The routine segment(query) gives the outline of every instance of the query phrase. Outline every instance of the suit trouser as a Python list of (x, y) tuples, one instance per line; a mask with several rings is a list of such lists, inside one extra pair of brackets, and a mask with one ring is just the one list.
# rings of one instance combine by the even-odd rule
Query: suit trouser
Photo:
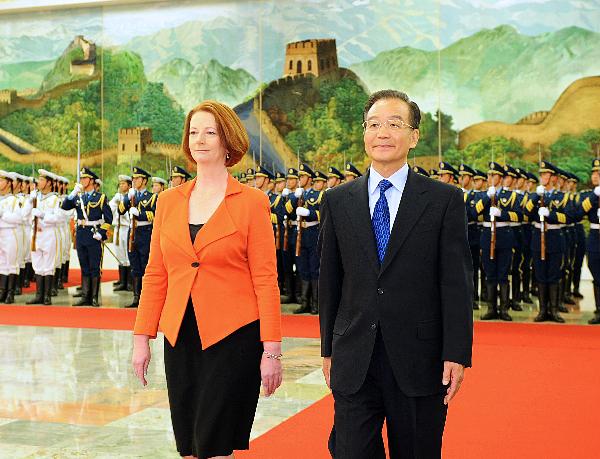
[(404, 458), (428, 459), (441, 457), (442, 439), (448, 407), (443, 404), (444, 393), (421, 397), (408, 397), (399, 388), (394, 377), (380, 332), (378, 332), (369, 369), (365, 381), (359, 391), (353, 394), (342, 394), (333, 390), (335, 413), (334, 417), (335, 459), (386, 459), (381, 432), (384, 420), (387, 424), (388, 444), (391, 459)]

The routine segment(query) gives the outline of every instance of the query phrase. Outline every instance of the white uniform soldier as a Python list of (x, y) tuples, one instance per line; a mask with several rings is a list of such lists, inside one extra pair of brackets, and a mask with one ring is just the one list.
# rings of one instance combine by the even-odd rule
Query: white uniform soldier
[[(58, 254), (55, 261), (55, 270), (53, 279), (53, 283), (51, 291), (51, 296), (56, 296), (59, 289), (64, 289), (63, 282), (62, 270), (70, 250), (70, 232), (68, 228), (70, 216), (70, 212), (60, 209), (59, 215), (62, 217), (61, 220), (57, 226), (59, 238), (58, 241)], [(56, 176), (56, 182), (54, 185), (54, 191), (56, 192), (59, 199), (59, 208), (65, 197), (67, 179), (61, 176)]]
[[(26, 227), (30, 224), (23, 217), (17, 226), (17, 236), (19, 241), (18, 248), (18, 256), (19, 268), (17, 284), (15, 290), (15, 295), (22, 295), (22, 288), (25, 284), (26, 272), (25, 268), (26, 264), (25, 257), (26, 259), (27, 248), (29, 245), (26, 238)], [(12, 175), (14, 176), (15, 180), (13, 180), (13, 193), (17, 200), (18, 206), (22, 213), (22, 215), (28, 198), (27, 194), (23, 191), (27, 186), (27, 177), (13, 171)]]
[(25, 176), (22, 185), (22, 193), (24, 197), (24, 203), (22, 209), (22, 218), (24, 234), (24, 255), (23, 255), (25, 266), (24, 278), (23, 281), (22, 286), (26, 288), (30, 286), (30, 282), (33, 277), (33, 269), (31, 263), (31, 240), (32, 228), (30, 211), (31, 213), (31, 200), (30, 195), (31, 191), (35, 189), (35, 185), (34, 178), (29, 176)]
[[(63, 210), (64, 218), (64, 228), (65, 240), (61, 268), (61, 277), (59, 281), (58, 288), (60, 289), (64, 288), (64, 283), (68, 282), (68, 278), (70, 261), (71, 249), (73, 245), (73, 230), (75, 226), (76, 214), (75, 208), (70, 210)], [(61, 197), (61, 204), (67, 198), (68, 194), (69, 179), (63, 177), (63, 187)]]
[(38, 190), (31, 193), (31, 198), (36, 201), (31, 212), (33, 223), (32, 241), (35, 241), (35, 249), (32, 253), (32, 262), (36, 277), (36, 296), (26, 304), (42, 304), (51, 305), (51, 292), (57, 257), (59, 257), (59, 227), (64, 221), (64, 214), (60, 208), (60, 200), (58, 194), (53, 190), (54, 184), (57, 180), (57, 176), (43, 169), (39, 169)]
[(119, 204), (127, 194), (132, 185), (132, 177), (125, 175), (118, 175), (118, 190), (109, 203), (113, 216), (114, 233), (113, 234), (113, 243), (115, 250), (115, 254), (118, 260), (119, 266), (119, 280), (113, 284), (113, 291), (124, 291), (128, 290), (128, 284), (131, 284), (131, 269), (128, 254), (128, 230), (130, 223), (130, 216), (128, 212), (120, 216), (118, 210)]
[(18, 233), (18, 226), (22, 218), (22, 214), (16, 197), (13, 193), (13, 179), (16, 183), (16, 176), (12, 173), (0, 170), (0, 301), (9, 304), (14, 303), (15, 290), (17, 285), (19, 266), (19, 246), (22, 242)]

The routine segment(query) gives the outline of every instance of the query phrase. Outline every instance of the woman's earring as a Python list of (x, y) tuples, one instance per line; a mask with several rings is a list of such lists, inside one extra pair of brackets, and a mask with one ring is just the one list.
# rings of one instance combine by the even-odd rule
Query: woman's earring
[(231, 157), (230, 156), (228, 152), (226, 155), (226, 161), (229, 161)]

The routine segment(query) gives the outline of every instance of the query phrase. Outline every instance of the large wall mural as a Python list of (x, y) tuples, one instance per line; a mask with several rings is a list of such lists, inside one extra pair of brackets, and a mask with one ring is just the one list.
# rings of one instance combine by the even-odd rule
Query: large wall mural
[(445, 0), (409, 1), (376, 0), (296, 1), (210, 2), (192, 1), (36, 11), (1, 15), (0, 28), (0, 167), (30, 174), (33, 168), (45, 166), (71, 178), (76, 173), (77, 123), (81, 124), (81, 150), (84, 163), (99, 168), (108, 187), (133, 163), (143, 163), (153, 174), (165, 176), (170, 164), (182, 162), (179, 151), (184, 113), (204, 99), (211, 98), (231, 104), (242, 118), (252, 138), (251, 151), (240, 168), (259, 163), (281, 170), (303, 159), (321, 168), (351, 160), (363, 168), (366, 164), (362, 146), (362, 107), (369, 92), (385, 88), (403, 89), (423, 110), (422, 138), (410, 161), (431, 168), (439, 158), (481, 166), (493, 158), (531, 167), (541, 154), (587, 179), (588, 159), (597, 154), (600, 132), (600, 1)]

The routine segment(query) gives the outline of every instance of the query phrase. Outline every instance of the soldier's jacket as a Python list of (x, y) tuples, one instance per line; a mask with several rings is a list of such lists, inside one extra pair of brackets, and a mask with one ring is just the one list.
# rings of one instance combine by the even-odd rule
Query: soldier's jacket
[(474, 190), (463, 190), (463, 196), (465, 204), (468, 224), (468, 242), (471, 247), (478, 246), (480, 242), (480, 230), (477, 224), (480, 217), (477, 213), (476, 208), (476, 204), (480, 197), (479, 194), (481, 192)]
[(296, 209), (298, 206), (298, 199), (292, 191), (285, 199), (285, 203), (284, 205), (288, 221), (293, 221), (297, 220)]
[[(495, 205), (500, 209), (501, 215), (495, 218), (495, 222), (501, 223), (496, 225), (496, 240), (495, 247), (505, 249), (515, 247), (515, 241), (514, 232), (512, 228), (506, 225), (506, 223), (516, 223), (522, 221), (523, 214), (520, 205), (520, 201), (517, 193), (503, 188), (496, 192)], [(482, 192), (479, 197), (475, 205), (475, 209), (478, 215), (483, 217), (484, 222), (490, 223), (489, 209), (492, 205), (492, 201), (486, 192)], [(484, 226), (480, 241), (482, 247), (489, 247), (491, 239), (491, 226)]]
[[(570, 222), (573, 216), (573, 209), (569, 202), (569, 197), (560, 191), (554, 190), (544, 193), (544, 206), (548, 208), (550, 213), (545, 219), (546, 225), (564, 225)], [(546, 234), (545, 236), (547, 253), (563, 253), (565, 249), (565, 240), (563, 232), (559, 229), (552, 229), (552, 226), (546, 226)], [(540, 218), (538, 212), (541, 202), (541, 197), (536, 193), (531, 193), (528, 198), (524, 208), (531, 222), (538, 223), (539, 227)], [(538, 252), (541, 250), (541, 245), (540, 228), (535, 227), (532, 232), (531, 245), (532, 250)]]
[(308, 222), (315, 221), (320, 221), (320, 207), (322, 199), (324, 194), (324, 190), (317, 191), (312, 188), (304, 192), (304, 206), (308, 209), (310, 213), (308, 216), (304, 217), (304, 221)]
[[(574, 207), (574, 216), (575, 220), (584, 218), (585, 216), (589, 220), (590, 224), (599, 224), (598, 214), (597, 214), (599, 207), (599, 198), (591, 190), (580, 193), (580, 198)], [(590, 228), (586, 243), (586, 248), (588, 252), (596, 253), (600, 251), (600, 229), (594, 228)]]
[(76, 210), (78, 220), (85, 220), (84, 212), (82, 210), (82, 205), (84, 206), (87, 216), (87, 221), (92, 222), (97, 221), (96, 229), (101, 233), (104, 239), (106, 239), (106, 231), (110, 228), (113, 218), (112, 212), (108, 203), (108, 199), (104, 193), (92, 191), (90, 195), (86, 193), (81, 193), (81, 195), (77, 195), (74, 199), (68, 198), (63, 201), (61, 208), (66, 211), (73, 209)]
[[(136, 192), (135, 205), (139, 212), (139, 216), (136, 218), (138, 222), (142, 222), (146, 221), (152, 223), (155, 217), (157, 194), (153, 194), (146, 189), (142, 193)], [(128, 195), (126, 195), (123, 201), (119, 203), (118, 209), (120, 214), (127, 213), (131, 206), (131, 201)]]
[(284, 217), (288, 214), (285, 207), (286, 201), (282, 195), (273, 192), (268, 195), (269, 196), (271, 212), (271, 220), (273, 225), (280, 224), (278, 225), (283, 225), (284, 221)]

